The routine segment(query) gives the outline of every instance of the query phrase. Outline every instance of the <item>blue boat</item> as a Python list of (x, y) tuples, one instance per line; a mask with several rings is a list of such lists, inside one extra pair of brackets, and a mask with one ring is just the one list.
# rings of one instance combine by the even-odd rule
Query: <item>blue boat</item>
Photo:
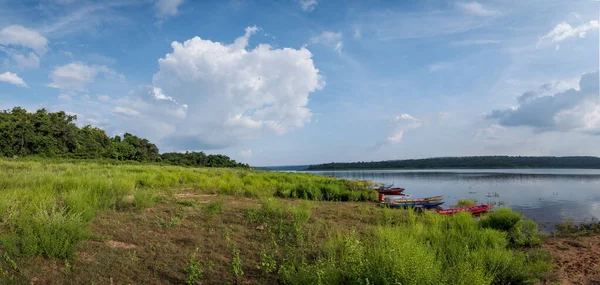
[(443, 202), (416, 202), (412, 203), (397, 203), (381, 204), (383, 205), (393, 209), (401, 209), (414, 208), (435, 209), (445, 203)]

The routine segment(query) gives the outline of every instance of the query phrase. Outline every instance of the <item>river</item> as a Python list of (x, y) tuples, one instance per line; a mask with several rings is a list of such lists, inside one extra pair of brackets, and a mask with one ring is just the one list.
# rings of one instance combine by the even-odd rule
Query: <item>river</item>
[(415, 197), (423, 197), (439, 195), (445, 195), (445, 207), (449, 207), (459, 199), (475, 199), (479, 203), (494, 204), (500, 206), (504, 205), (522, 213), (535, 221), (547, 230), (553, 228), (555, 223), (571, 219), (577, 222), (600, 218), (600, 170), (574, 169), (478, 169), (474, 170), (464, 169), (454, 170), (364, 170), (342, 171), (311, 171), (310, 173), (360, 180), (369, 180), (389, 184), (394, 183), (395, 186), (406, 188), (405, 192), (411, 194)]

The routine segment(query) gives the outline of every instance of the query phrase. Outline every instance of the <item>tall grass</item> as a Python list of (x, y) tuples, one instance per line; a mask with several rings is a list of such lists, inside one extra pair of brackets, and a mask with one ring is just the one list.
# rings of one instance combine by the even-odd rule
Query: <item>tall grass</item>
[(360, 236), (356, 234), (340, 234), (332, 236), (320, 249), (316, 258), (312, 258), (308, 255), (287, 259), (279, 270), (280, 277), (285, 284), (527, 284), (533, 282), (551, 269), (548, 262), (549, 257), (538, 254), (531, 257), (522, 252), (511, 250), (508, 232), (484, 227), (467, 213), (451, 216), (441, 216), (430, 212), (420, 216), (411, 211), (396, 211), (397, 215), (393, 216), (384, 209), (372, 236)]
[(151, 207), (159, 201), (162, 196), (182, 190), (198, 193), (215, 193), (257, 198), (280, 197), (298, 198), (311, 200), (354, 201), (376, 200), (376, 192), (366, 189), (367, 183), (303, 174), (282, 173), (229, 169), (188, 168), (171, 166), (102, 163), (81, 161), (65, 162), (54, 160), (17, 160), (5, 159), (0, 161), (0, 244), (14, 255), (42, 255), (50, 257), (67, 258), (71, 256), (74, 246), (88, 237), (87, 226), (95, 217), (98, 211), (111, 210), (118, 211), (127, 208), (145, 209)]

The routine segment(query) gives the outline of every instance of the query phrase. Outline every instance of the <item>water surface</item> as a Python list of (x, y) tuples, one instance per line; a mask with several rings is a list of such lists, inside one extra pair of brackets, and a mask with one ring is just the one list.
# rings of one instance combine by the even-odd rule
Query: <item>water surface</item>
[(600, 170), (576, 169), (479, 169), (473, 170), (465, 169), (455, 170), (365, 170), (343, 171), (311, 171), (311, 173), (358, 180), (368, 180), (389, 184), (394, 182), (395, 186), (406, 188), (406, 193), (411, 193), (415, 197), (423, 197), (439, 195), (445, 195), (445, 207), (449, 207), (459, 199), (475, 199), (480, 203), (494, 203), (503, 204), (535, 220), (546, 229), (551, 229), (556, 222), (564, 221), (569, 217), (577, 222), (600, 218)]

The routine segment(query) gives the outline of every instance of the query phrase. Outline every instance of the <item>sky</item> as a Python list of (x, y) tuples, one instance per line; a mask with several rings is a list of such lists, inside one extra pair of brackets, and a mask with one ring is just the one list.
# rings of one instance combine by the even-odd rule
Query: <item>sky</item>
[(255, 166), (292, 165), (355, 161), (369, 161), (446, 156), (501, 155), (600, 156), (599, 31), (599, 1), (516, 0), (460, 1), (451, 0), (381, 1), (283, 0), (278, 1), (106, 0), (0, 0), (0, 109), (7, 110), (19, 106), (31, 111), (43, 108), (77, 114), (79, 126), (90, 125), (104, 129), (109, 136), (132, 133), (156, 143), (161, 151), (200, 151), (223, 154)]

